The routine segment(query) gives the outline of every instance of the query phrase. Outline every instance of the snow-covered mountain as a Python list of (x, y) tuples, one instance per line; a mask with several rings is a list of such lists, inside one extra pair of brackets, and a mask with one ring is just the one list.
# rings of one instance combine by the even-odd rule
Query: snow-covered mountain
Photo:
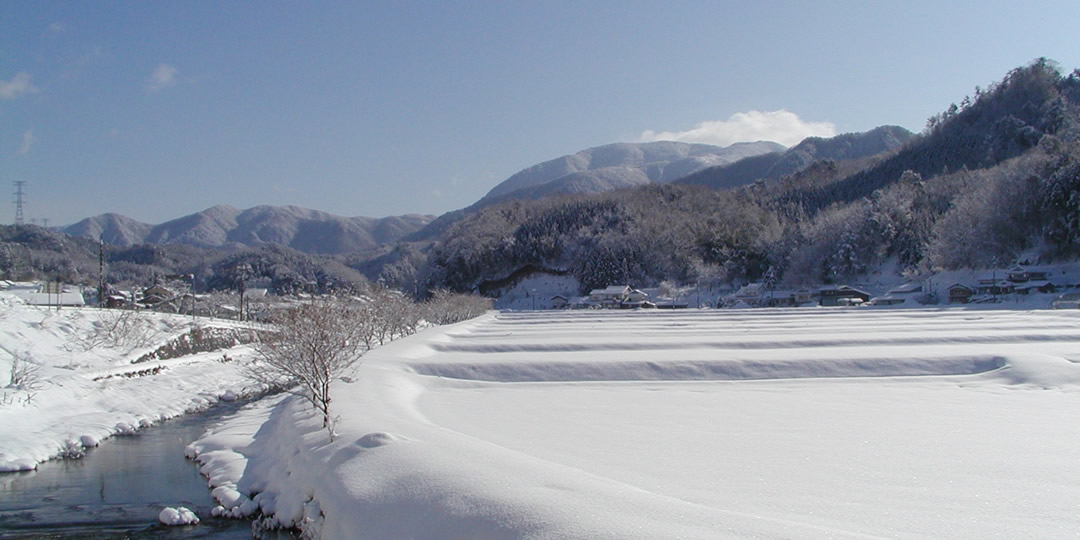
[(513, 175), (493, 188), (475, 206), (483, 206), (510, 198), (530, 200), (558, 193), (581, 193), (600, 192), (649, 183), (667, 183), (706, 168), (727, 164), (749, 157), (786, 150), (784, 146), (766, 141), (739, 143), (726, 147), (668, 141), (643, 143), (616, 143), (588, 149), (531, 166)]
[(288, 246), (303, 252), (332, 254), (352, 252), (395, 241), (429, 223), (434, 217), (414, 214), (381, 218), (357, 217), (345, 217), (296, 206), (258, 206), (244, 210), (225, 205), (218, 205), (197, 213), (156, 225), (147, 224), (116, 214), (105, 214), (85, 219), (61, 229), (70, 235), (101, 239), (110, 244), (125, 246), (141, 243), (167, 243), (192, 245), (201, 247), (254, 246), (273, 243)]
[(857, 159), (896, 149), (914, 137), (913, 133), (900, 126), (880, 126), (866, 132), (841, 134), (831, 138), (813, 137), (806, 138), (797, 145), (783, 152), (763, 154), (733, 163), (720, 164), (692, 172), (677, 180), (678, 183), (698, 184), (720, 189), (745, 185), (759, 179), (777, 179), (801, 171), (817, 161), (829, 159), (839, 161)]

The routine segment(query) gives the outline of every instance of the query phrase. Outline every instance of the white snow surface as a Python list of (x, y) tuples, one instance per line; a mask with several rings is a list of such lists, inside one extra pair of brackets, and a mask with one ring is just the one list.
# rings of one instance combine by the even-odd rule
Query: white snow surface
[(200, 521), (198, 516), (192, 511), (185, 507), (165, 507), (159, 514), (158, 518), (161, 523), (168, 526), (197, 525)]
[[(188, 412), (204, 409), (223, 398), (227, 399), (255, 392), (240, 366), (251, 353), (247, 346), (228, 350), (234, 361), (222, 363), (223, 352), (217, 351), (167, 360), (131, 363), (135, 359), (193, 328), (191, 318), (157, 313), (139, 313), (142, 337), (124, 346), (113, 343), (99, 343), (89, 346), (107, 325), (114, 323), (117, 311), (92, 308), (64, 308), (59, 310), (27, 305), (9, 293), (0, 294), (0, 472), (31, 470), (39, 463), (62, 455), (77, 456), (110, 436), (131, 434), (142, 428)], [(32, 391), (10, 384), (12, 365), (17, 355), (23, 363), (37, 367), (37, 389)], [(224, 326), (231, 322), (200, 319), (194, 324)]]
[(251, 515), (257, 506), (281, 525), (299, 525), (326, 538), (1032, 538), (1076, 537), (1080, 522), (1080, 311), (956, 310), (823, 309), (493, 313), (465, 323), (431, 329), (372, 351), (333, 388), (338, 437), (331, 442), (318, 417), (296, 397), (279, 397), (250, 406), (188, 449), (200, 459), (226, 515)]

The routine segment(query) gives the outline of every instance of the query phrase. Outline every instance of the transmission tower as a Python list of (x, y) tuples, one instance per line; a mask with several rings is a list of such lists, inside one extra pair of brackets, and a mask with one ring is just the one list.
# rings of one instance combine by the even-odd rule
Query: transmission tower
[(14, 181), (15, 190), (15, 194), (14, 192), (16, 209), (15, 216), (15, 225), (20, 226), (24, 224), (24, 197), (25, 193), (24, 188), (26, 184), (26, 181)]

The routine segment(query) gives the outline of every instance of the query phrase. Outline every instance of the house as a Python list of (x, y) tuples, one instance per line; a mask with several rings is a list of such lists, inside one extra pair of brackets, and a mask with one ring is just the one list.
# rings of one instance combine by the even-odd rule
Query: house
[(799, 304), (796, 299), (796, 293), (791, 291), (780, 290), (778, 291), (770, 291), (766, 293), (761, 297), (759, 305), (770, 307), (793, 307)]
[(116, 309), (117, 308), (124, 308), (130, 306), (130, 297), (125, 293), (117, 291), (106, 295), (104, 299), (104, 307)]
[(838, 286), (829, 286), (823, 287), (819, 290), (820, 300), (820, 305), (825, 306), (856, 305), (869, 301), (871, 295), (864, 291), (845, 285)]
[(85, 302), (82, 292), (78, 287), (62, 284), (58, 282), (49, 282), (45, 283), (11, 283), (6, 290), (30, 305), (45, 306), (84, 306)]
[(726, 299), (730, 304), (737, 305), (744, 304), (747, 306), (756, 307), (762, 303), (762, 297), (766, 293), (764, 283), (749, 283), (740, 288), (731, 296)]
[(1039, 281), (1046, 280), (1050, 272), (1047, 269), (1035, 267), (1026, 267), (1018, 265), (1007, 271), (1007, 279), (1012, 282), (1021, 283), (1032, 281)]
[(922, 283), (910, 282), (892, 288), (884, 295), (872, 299), (870, 304), (880, 306), (885, 306), (907, 304), (913, 304), (917, 302), (916, 297), (921, 295), (924, 289)]
[(615, 307), (627, 298), (632, 289), (627, 285), (621, 286), (609, 286), (604, 289), (594, 289), (589, 294), (589, 298), (596, 303), (603, 307)]
[(556, 294), (549, 299), (551, 306), (555, 309), (562, 309), (566, 308), (569, 302), (569, 298), (565, 296)]
[(649, 296), (648, 294), (639, 289), (633, 289), (626, 295), (625, 302), (643, 302), (647, 300)]
[(905, 304), (912, 299), (908, 296), (904, 295), (885, 294), (885, 295), (873, 298), (869, 303), (870, 305), (881, 306), (889, 306)]
[(141, 299), (138, 301), (144, 305), (150, 307), (156, 306), (161, 303), (172, 299), (176, 296), (176, 293), (161, 284), (156, 284), (142, 291)]
[(623, 309), (646, 308), (652, 308), (656, 305), (647, 300), (648, 294), (638, 289), (632, 289), (626, 296), (624, 300), (619, 303), (619, 307)]
[(567, 307), (570, 309), (591, 309), (601, 307), (588, 296), (579, 296), (568, 299)]
[(981, 286), (991, 286), (1007, 278), (1009, 272), (1004, 270), (995, 269), (983, 274), (976, 278), (977, 284)]
[(1052, 302), (1051, 307), (1054, 309), (1080, 309), (1080, 293), (1068, 293), (1060, 296)]
[(797, 290), (793, 293), (793, 297), (795, 305), (802, 305), (811, 303), (813, 300), (813, 294), (811, 290), (807, 288), (802, 288)]
[(911, 295), (923, 292), (923, 287), (922, 283), (910, 282), (892, 288), (886, 293), (892, 295)]
[(965, 304), (969, 303), (970, 299), (975, 293), (975, 289), (964, 284), (956, 283), (948, 287), (948, 303), (953, 304)]
[(1046, 280), (1032, 280), (1014, 286), (1014, 290), (1018, 294), (1024, 295), (1036, 293), (1051, 293), (1055, 292), (1057, 288), (1055, 284)]
[(1007, 280), (999, 280), (995, 282), (987, 283), (980, 279), (979, 285), (976, 288), (976, 293), (993, 295), (1012, 294), (1015, 290), (1015, 284)]

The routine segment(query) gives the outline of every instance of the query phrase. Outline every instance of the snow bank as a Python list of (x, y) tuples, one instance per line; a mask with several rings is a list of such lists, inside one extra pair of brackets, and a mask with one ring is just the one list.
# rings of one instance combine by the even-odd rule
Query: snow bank
[(200, 521), (196, 514), (190, 510), (184, 507), (179, 507), (175, 508), (169, 507), (165, 507), (159, 514), (158, 518), (161, 523), (168, 526), (194, 525), (199, 523)]
[(1080, 492), (1080, 436), (1068, 411), (1080, 411), (1080, 378), (1075, 360), (1080, 344), (1080, 313), (946, 310), (791, 310), (493, 314), (453, 326), (431, 329), (373, 351), (333, 389), (339, 437), (331, 443), (317, 416), (300, 400), (285, 397), (248, 410), (192, 446), (213, 485), (230, 489), (226, 514), (244, 515), (256, 505), (277, 525), (300, 527), (326, 538), (481, 537), (485, 538), (950, 537), (1041, 537), (1070, 535), (1080, 528), (1075, 495)]
[[(16, 358), (36, 368), (33, 389), (17, 388), (9, 384), (0, 390), (0, 472), (31, 470), (39, 463), (57, 457), (78, 457), (112, 435), (130, 435), (145, 427), (188, 412), (205, 409), (220, 400), (257, 392), (242, 372), (243, 361), (252, 353), (242, 346), (228, 352), (238, 362), (220, 363), (221, 352), (198, 354), (175, 359), (131, 364), (134, 359), (192, 329), (191, 318), (146, 312), (128, 315), (132, 319), (120, 321), (118, 311), (85, 308), (56, 311), (21, 304), (0, 293), (6, 304), (0, 322), (0, 377), (7, 377)], [(110, 340), (108, 330), (121, 322), (134, 328), (122, 339)]]

